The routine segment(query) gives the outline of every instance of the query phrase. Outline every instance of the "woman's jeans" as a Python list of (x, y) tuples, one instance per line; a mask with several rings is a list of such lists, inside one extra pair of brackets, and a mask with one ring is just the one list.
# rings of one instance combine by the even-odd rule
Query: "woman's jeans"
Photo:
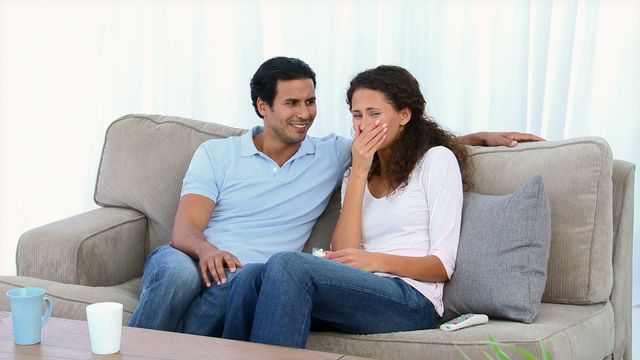
[[(263, 266), (245, 275), (241, 272), (236, 276), (232, 285), (226, 315), (223, 337), (233, 339), (293, 347), (304, 348), (312, 325), (320, 324), (345, 333), (364, 334), (430, 329), (436, 325), (438, 316), (432, 303), (416, 290), (399, 278), (383, 277), (345, 265), (303, 253), (283, 252), (275, 255)], [(254, 276), (260, 270), (263, 276)]]
[(207, 289), (201, 277), (198, 264), (186, 254), (170, 246), (166, 245), (157, 248), (150, 255), (145, 264), (140, 301), (130, 321), (128, 326), (219, 337), (222, 335), (225, 313), (230, 290), (236, 274), (244, 273), (246, 277), (259, 276), (263, 264), (250, 264), (234, 273), (226, 272), (227, 282), (219, 286), (214, 283)]

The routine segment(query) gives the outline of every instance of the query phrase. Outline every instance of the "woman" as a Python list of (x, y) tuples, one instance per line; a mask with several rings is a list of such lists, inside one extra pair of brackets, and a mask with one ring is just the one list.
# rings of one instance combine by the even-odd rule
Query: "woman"
[(362, 334), (429, 329), (434, 327), (443, 312), (442, 297), (443, 283), (449, 279), (454, 270), (460, 230), (463, 190), (469, 167), (467, 150), (425, 114), (425, 101), (415, 78), (405, 69), (395, 66), (381, 66), (358, 74), (351, 82), (346, 96), (353, 118), (355, 137), (352, 148), (352, 166), (343, 183), (343, 208), (332, 238), (331, 250), (322, 258), (300, 253), (286, 252), (274, 255), (263, 268), (262, 276), (232, 290), (225, 322), (224, 337), (270, 344), (304, 348), (310, 329), (322, 326), (348, 333)]

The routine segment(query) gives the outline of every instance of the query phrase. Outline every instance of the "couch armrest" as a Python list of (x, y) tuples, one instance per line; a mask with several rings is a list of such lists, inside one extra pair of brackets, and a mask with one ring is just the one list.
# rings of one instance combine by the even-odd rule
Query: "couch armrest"
[(123, 283), (133, 278), (141, 276), (145, 258), (145, 246), (147, 235), (147, 220), (144, 215), (134, 210), (119, 208), (100, 208), (30, 230), (23, 234), (19, 241), (16, 257), (18, 275), (32, 277), (59, 282), (91, 286), (109, 286)]
[(611, 296), (611, 301), (614, 309), (615, 329), (615, 343), (613, 359), (632, 359), (632, 296), (633, 250), (634, 188), (635, 165), (621, 160), (614, 160), (612, 177), (613, 187), (613, 271), (614, 279)]

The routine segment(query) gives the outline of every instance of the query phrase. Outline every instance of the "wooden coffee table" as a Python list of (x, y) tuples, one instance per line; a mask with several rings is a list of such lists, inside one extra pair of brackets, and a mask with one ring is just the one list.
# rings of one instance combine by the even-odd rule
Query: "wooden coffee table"
[(363, 359), (352, 356), (266, 345), (207, 337), (128, 327), (123, 327), (121, 349), (119, 353), (108, 355), (94, 355), (91, 351), (88, 328), (86, 321), (71, 320), (52, 317), (44, 328), (40, 344), (26, 346), (14, 345), (11, 314), (7, 312), (0, 312), (0, 359), (85, 359), (89, 358), (110, 359), (128, 358), (133, 359), (243, 359), (334, 359), (348, 360)]

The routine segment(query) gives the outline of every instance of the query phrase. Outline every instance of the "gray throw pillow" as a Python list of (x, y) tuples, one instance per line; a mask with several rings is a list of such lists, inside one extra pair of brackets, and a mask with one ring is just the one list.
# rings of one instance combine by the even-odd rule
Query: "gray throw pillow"
[(445, 311), (444, 320), (448, 320), (462, 314), (471, 313), (481, 313), (491, 317), (531, 323), (535, 320), (539, 312), (542, 295), (545, 289), (551, 234), (551, 214), (549, 202), (545, 193), (541, 176), (535, 176), (526, 184), (512, 194), (500, 196), (467, 193), (464, 197), (461, 232), (455, 270), (449, 282), (445, 284), (443, 298)]

